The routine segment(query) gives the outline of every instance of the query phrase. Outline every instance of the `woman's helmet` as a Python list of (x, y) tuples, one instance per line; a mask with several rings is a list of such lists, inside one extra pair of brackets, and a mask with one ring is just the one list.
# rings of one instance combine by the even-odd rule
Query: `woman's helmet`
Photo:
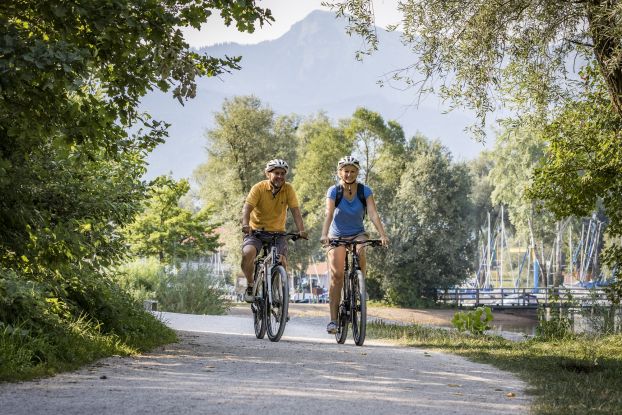
[(276, 168), (281, 168), (285, 170), (287, 172), (289, 168), (288, 163), (281, 159), (273, 159), (268, 162), (265, 169), (265, 172), (269, 172), (275, 169)]
[(338, 170), (339, 170), (344, 167), (350, 165), (355, 167), (360, 170), (360, 164), (358, 160), (354, 157), (349, 155), (350, 156), (346, 156), (339, 160), (338, 165)]

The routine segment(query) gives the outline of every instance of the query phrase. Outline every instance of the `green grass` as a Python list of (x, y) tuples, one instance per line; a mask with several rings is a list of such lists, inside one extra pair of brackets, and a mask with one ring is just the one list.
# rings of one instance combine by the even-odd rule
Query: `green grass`
[(58, 325), (50, 326), (45, 332), (26, 328), (26, 324), (21, 324), (16, 327), (0, 324), (0, 381), (26, 380), (49, 375), (68, 370), (73, 370), (98, 359), (114, 355), (127, 356), (151, 349), (159, 345), (176, 341), (175, 333), (146, 312), (136, 311), (145, 314), (133, 323), (141, 329), (122, 337), (114, 333), (104, 333), (99, 325), (83, 317), (66, 321), (59, 321)]
[(402, 326), (380, 323), (370, 323), (368, 327), (368, 337), (393, 340), (405, 345), (443, 350), (463, 356), (474, 361), (491, 364), (500, 369), (515, 373), (530, 386), (528, 392), (534, 396), (533, 413), (538, 415), (551, 414), (583, 415), (588, 414), (622, 414), (622, 334), (598, 337), (578, 336), (569, 336), (563, 339), (543, 341), (536, 338), (522, 342), (513, 342), (497, 336), (476, 336), (451, 330), (412, 325)]
[(55, 288), (53, 284), (28, 280), (16, 273), (0, 271), (0, 381), (24, 380), (74, 369), (103, 357), (114, 355), (125, 356), (149, 350), (159, 345), (176, 341), (176, 333), (142, 308), (142, 304), (133, 299), (110, 280), (100, 276), (85, 275), (77, 290), (67, 284), (62, 291)]

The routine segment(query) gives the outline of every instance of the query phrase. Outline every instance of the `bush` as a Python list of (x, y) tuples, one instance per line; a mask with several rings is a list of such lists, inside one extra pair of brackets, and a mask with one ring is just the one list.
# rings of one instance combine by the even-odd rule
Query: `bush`
[(197, 314), (223, 314), (229, 309), (230, 304), (225, 298), (225, 292), (222, 281), (215, 277), (210, 269), (206, 267), (191, 269), (187, 264), (182, 269), (166, 267), (155, 259), (141, 259), (124, 265), (118, 269), (117, 279), (122, 287), (132, 294), (134, 298), (142, 302), (147, 299), (154, 299), (158, 301), (159, 309), (163, 311)]
[(115, 354), (126, 355), (150, 349), (155, 346), (175, 341), (176, 337), (173, 331), (165, 326), (107, 277), (100, 275), (96, 278), (83, 276), (81, 289), (66, 284), (60, 288), (52, 283), (29, 281), (18, 273), (0, 269), (0, 380), (25, 379), (76, 368), (95, 359)]
[(562, 307), (556, 308), (548, 317), (546, 311), (542, 308), (538, 308), (538, 325), (536, 328), (536, 338), (543, 340), (557, 340), (567, 338), (573, 335), (571, 320), (567, 316)]
[(460, 332), (467, 331), (475, 335), (480, 335), (491, 328), (490, 324), (493, 319), (492, 313), (490, 307), (479, 307), (474, 310), (466, 312), (459, 312), (455, 313), (452, 322), (453, 326), (459, 330)]
[(225, 299), (225, 290), (219, 287), (219, 282), (207, 268), (200, 268), (195, 270), (190, 269), (186, 269), (175, 274), (170, 274), (164, 279), (160, 281), (156, 291), (156, 298), (162, 310), (174, 312), (197, 314), (213, 314), (218, 315), (226, 313), (230, 306), (230, 302)]
[(132, 295), (132, 297), (141, 302), (150, 299), (155, 299), (156, 295), (156, 290), (160, 284), (166, 277), (164, 266), (155, 258), (144, 258), (123, 264), (116, 270), (115, 279), (123, 289)]

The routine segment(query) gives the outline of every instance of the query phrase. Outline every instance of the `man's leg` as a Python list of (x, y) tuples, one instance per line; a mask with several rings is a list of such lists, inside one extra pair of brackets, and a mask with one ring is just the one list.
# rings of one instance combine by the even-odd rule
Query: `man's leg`
[(242, 254), (241, 269), (247, 281), (247, 287), (245, 293), (245, 302), (251, 302), (254, 300), (253, 291), (253, 286), (254, 282), (253, 278), (254, 266), (254, 262), (261, 246), (261, 243), (258, 239), (251, 235), (245, 236), (242, 248)]
[(242, 261), (241, 265), (242, 271), (247, 281), (247, 285), (252, 286), (253, 284), (254, 259), (256, 258), (257, 252), (254, 246), (250, 245), (244, 245), (242, 252)]

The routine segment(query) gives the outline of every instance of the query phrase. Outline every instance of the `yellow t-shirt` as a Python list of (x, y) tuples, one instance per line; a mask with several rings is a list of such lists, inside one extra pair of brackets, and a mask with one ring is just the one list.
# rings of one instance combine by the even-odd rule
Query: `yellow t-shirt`
[(273, 197), (269, 180), (264, 180), (254, 185), (251, 189), (245, 201), (254, 208), (251, 213), (250, 218), (250, 225), (252, 229), (269, 231), (274, 232), (285, 232), (287, 208), (297, 208), (299, 205), (296, 194), (290, 183), (284, 183), (280, 191)]

